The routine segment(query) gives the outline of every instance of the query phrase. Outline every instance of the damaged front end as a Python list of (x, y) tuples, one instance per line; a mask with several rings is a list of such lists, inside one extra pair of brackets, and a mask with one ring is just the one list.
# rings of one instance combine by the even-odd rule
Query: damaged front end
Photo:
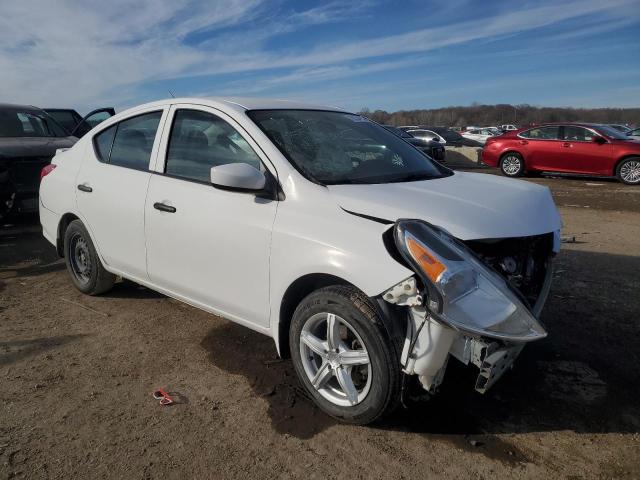
[(450, 354), (464, 364), (472, 363), (480, 369), (475, 390), (485, 393), (512, 364), (526, 343), (543, 338), (548, 334), (538, 319), (550, 288), (553, 256), (559, 249), (559, 232), (530, 237), (462, 242), (437, 227), (419, 220), (399, 220), (388, 234), (393, 236), (393, 242), (387, 242), (397, 259), (412, 268), (416, 274), (383, 293), (384, 301), (407, 308), (407, 324), (401, 363), (405, 374), (418, 376), (426, 392), (433, 393), (442, 382)]

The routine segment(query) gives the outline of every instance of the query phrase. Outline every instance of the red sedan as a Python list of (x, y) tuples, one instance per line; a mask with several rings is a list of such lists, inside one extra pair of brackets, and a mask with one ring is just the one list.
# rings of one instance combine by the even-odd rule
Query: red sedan
[(615, 176), (624, 183), (632, 185), (640, 185), (640, 142), (631, 140), (620, 132), (606, 125), (579, 123), (558, 123), (541, 125), (504, 134), (487, 140), (482, 153), (482, 162), (490, 166), (499, 167), (504, 175), (511, 177), (517, 177), (525, 174), (545, 171), (604, 176)]

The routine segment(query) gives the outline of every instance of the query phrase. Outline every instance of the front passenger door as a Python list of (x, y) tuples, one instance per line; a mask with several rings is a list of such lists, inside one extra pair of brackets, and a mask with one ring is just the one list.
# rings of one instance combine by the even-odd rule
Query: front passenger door
[(191, 303), (223, 315), (258, 330), (265, 331), (269, 325), (269, 261), (271, 234), (278, 201), (258, 197), (253, 193), (224, 190), (214, 187), (210, 181), (210, 169), (214, 166), (236, 162), (247, 163), (265, 172), (265, 157), (259, 157), (257, 146), (232, 119), (213, 109), (188, 105), (173, 107), (173, 120), (167, 144), (164, 165), (160, 162), (157, 174), (151, 176), (145, 211), (148, 269), (151, 282)]
[(563, 127), (563, 140), (562, 144), (564, 152), (563, 159), (563, 169), (568, 172), (577, 173), (611, 175), (611, 146), (609, 142), (599, 143), (595, 142), (596, 133), (584, 127), (575, 125), (568, 125)]

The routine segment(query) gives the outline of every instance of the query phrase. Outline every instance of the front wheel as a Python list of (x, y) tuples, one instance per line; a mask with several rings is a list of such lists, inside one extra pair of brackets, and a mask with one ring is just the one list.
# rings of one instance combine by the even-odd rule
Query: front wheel
[(500, 164), (500, 168), (502, 172), (505, 176), (512, 177), (518, 177), (523, 175), (524, 171), (524, 161), (521, 155), (517, 153), (508, 153), (502, 157)]
[(307, 296), (296, 309), (290, 328), (290, 345), (293, 363), (300, 381), (319, 407), (328, 414), (342, 421), (358, 424), (368, 424), (393, 410), (399, 402), (400, 388), (400, 368), (397, 348), (388, 337), (377, 312), (368, 297), (352, 287), (333, 286), (321, 289)]
[(624, 160), (619, 164), (616, 173), (619, 180), (624, 183), (630, 185), (636, 185), (640, 184), (640, 157), (632, 157)]

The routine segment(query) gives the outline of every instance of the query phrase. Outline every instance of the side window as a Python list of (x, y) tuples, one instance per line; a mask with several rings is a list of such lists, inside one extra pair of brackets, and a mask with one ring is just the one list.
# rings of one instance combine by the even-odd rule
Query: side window
[(116, 165), (139, 170), (148, 170), (151, 152), (162, 112), (159, 111), (140, 115), (118, 123), (109, 159), (109, 163)]
[(259, 158), (242, 136), (226, 122), (215, 115), (200, 111), (183, 109), (176, 111), (170, 137), (166, 160), (165, 173), (170, 175), (210, 183), (210, 168), (216, 166), (231, 163), (247, 163), (261, 170), (261, 163)]
[(94, 144), (95, 148), (98, 158), (101, 162), (108, 163), (111, 150), (117, 127), (117, 125), (114, 125), (97, 134), (94, 138)]
[(564, 140), (571, 141), (593, 141), (594, 134), (589, 130), (585, 128), (577, 126), (564, 126)]
[(540, 127), (531, 129), (527, 131), (521, 133), (520, 136), (524, 138), (544, 140), (559, 140), (559, 126), (547, 126), (545, 127)]

